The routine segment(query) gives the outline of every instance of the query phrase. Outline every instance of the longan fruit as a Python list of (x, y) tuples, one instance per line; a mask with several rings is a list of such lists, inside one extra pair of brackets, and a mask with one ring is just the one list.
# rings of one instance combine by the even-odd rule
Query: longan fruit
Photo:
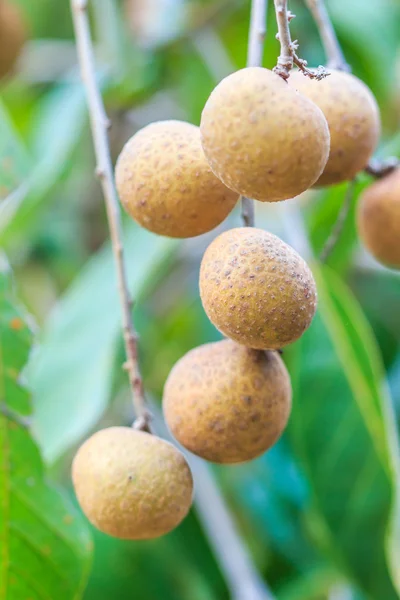
[(14, 68), (15, 64), (23, 46), (25, 41), (26, 35), (25, 25), (19, 8), (14, 4), (4, 1), (0, 1), (0, 79), (11, 72)]
[(329, 154), (329, 130), (322, 111), (311, 101), (288, 85), (280, 76), (267, 69), (256, 67), (250, 67), (238, 71), (223, 79), (212, 92), (203, 110), (200, 127), (203, 150), (213, 171), (228, 187), (245, 196), (261, 201), (280, 201), (299, 195), (313, 185), (323, 171)]
[(127, 142), (118, 159), (116, 167), (116, 183), (122, 204), (135, 221), (147, 229), (158, 234), (176, 238), (184, 238), (196, 236), (209, 231), (221, 223), (228, 215), (238, 200), (238, 196), (224, 185), (212, 172), (205, 158), (201, 145), (199, 128), (189, 123), (171, 120), (152, 123), (138, 132)]
[(249, 349), (230, 340), (207, 344), (192, 350), (179, 360), (170, 373), (164, 389), (163, 406), (166, 421), (172, 433), (179, 443), (198, 456), (217, 463), (235, 463), (248, 461), (257, 457), (270, 448), (282, 434), (290, 414), (292, 396), (289, 375), (278, 352)]
[(263, 349), (278, 349), (293, 342), (300, 337), (309, 326), (316, 311), (317, 297), (315, 281), (309, 267), (296, 251), (273, 234), (257, 228), (242, 227), (227, 231), (218, 236), (208, 247), (203, 257), (200, 272), (200, 293), (203, 306), (210, 320), (224, 335), (250, 348)]
[(171, 444), (153, 435), (126, 427), (111, 427), (99, 431), (90, 437), (79, 449), (73, 461), (72, 476), (76, 496), (83, 511), (91, 523), (104, 533), (122, 539), (148, 539), (162, 536), (178, 526), (188, 512), (192, 503), (193, 483), (189, 467), (182, 453)]
[(359, 236), (376, 260), (389, 267), (400, 269), (400, 169), (398, 168), (374, 183), (364, 191), (359, 200), (358, 208), (357, 221)]
[(356, 174), (365, 168), (377, 145), (380, 133), (380, 120), (379, 111), (375, 98), (369, 89), (360, 79), (346, 72), (332, 70), (329, 76), (319, 81), (306, 77), (299, 72), (292, 72), (288, 82), (316, 104), (323, 112), (328, 123), (331, 138), (329, 159), (316, 185), (321, 186), (330, 185), (353, 179)]

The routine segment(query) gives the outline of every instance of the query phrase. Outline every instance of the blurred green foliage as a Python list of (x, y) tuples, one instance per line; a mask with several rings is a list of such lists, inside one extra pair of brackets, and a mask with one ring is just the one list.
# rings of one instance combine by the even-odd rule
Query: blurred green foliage
[[(245, 466), (212, 468), (255, 564), (279, 600), (319, 600), (323, 599), (386, 600), (400, 597), (400, 559), (397, 426), (400, 403), (400, 275), (380, 267), (360, 248), (354, 224), (354, 211), (359, 193), (371, 181), (364, 175), (358, 182), (349, 219), (326, 268), (314, 264), (320, 296), (320, 310), (309, 332), (283, 355), (293, 378), (294, 412), (282, 441), (263, 457)], [(5, 251), (14, 271), (19, 296), (39, 324), (38, 343), (26, 373), (34, 398), (33, 431), (55, 478), (70, 494), (69, 465), (75, 446), (94, 429), (108, 423), (129, 423), (133, 416), (122, 366), (123, 352), (114, 274), (101, 191), (94, 177), (94, 159), (82, 86), (79, 81), (68, 2), (18, 0), (31, 31), (16, 74), (1, 83), (0, 118), (0, 247)], [(95, 38), (99, 80), (113, 124), (110, 140), (114, 160), (128, 137), (151, 120), (176, 117), (198, 123), (203, 105), (218, 78), (245, 65), (250, 2), (214, 0), (97, 0), (91, 3), (91, 22)], [(184, 243), (158, 238), (127, 222), (124, 231), (129, 282), (138, 301), (133, 311), (140, 334), (141, 359), (147, 391), (157, 402), (170, 367), (191, 347), (219, 338), (200, 306), (197, 284), (200, 257), (215, 232)], [(84, 600), (108, 600), (112, 596), (145, 600), (223, 600), (230, 597), (221, 567), (195, 509), (176, 531), (157, 541), (135, 543), (119, 542), (93, 531), (95, 543), (94, 563)], [(380, 105), (383, 124), (381, 155), (399, 152), (400, 86), (400, 3), (396, 0), (327, 0), (346, 57), (353, 69), (372, 89)], [(293, 202), (301, 208), (310, 244), (319, 253), (339, 213), (346, 185), (324, 191), (313, 191)], [(291, 0), (291, 9), (298, 15), (290, 27), (300, 43), (300, 54), (313, 66), (325, 62), (318, 34), (303, 1)], [(257, 206), (257, 222), (291, 242), (297, 232), (284, 227), (284, 207)], [(279, 53), (271, 1), (264, 65), (272, 68)], [(40, 478), (42, 470), (30, 438), (15, 449)], [(57, 565), (69, 578), (72, 591), (79, 568), (71, 557), (58, 556)], [(22, 349), (6, 348), (18, 370), (27, 358), (29, 339)], [(78, 598), (75, 592), (60, 594), (49, 586), (42, 598)], [(237, 210), (223, 227), (240, 223)], [(3, 600), (19, 600), (27, 596), (21, 590)], [(78, 520), (79, 535), (87, 536), (85, 521)], [(57, 520), (58, 496), (49, 512)], [(45, 507), (49, 501), (44, 493), (35, 499)], [(25, 558), (27, 569), (35, 561)]]

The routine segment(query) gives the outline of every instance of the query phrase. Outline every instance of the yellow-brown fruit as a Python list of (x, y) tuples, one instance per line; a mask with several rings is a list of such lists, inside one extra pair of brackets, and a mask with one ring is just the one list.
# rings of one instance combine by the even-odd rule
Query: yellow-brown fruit
[(298, 93), (279, 76), (264, 68), (252, 67), (237, 71), (221, 81), (210, 95), (203, 110), (200, 128), (204, 152), (214, 172), (226, 185), (240, 194), (261, 201), (279, 201), (294, 197), (311, 187), (321, 174), (329, 155), (329, 132), (326, 120), (318, 107), (303, 95)]
[(230, 230), (223, 233), (212, 242), (205, 252), (200, 269), (200, 292), (203, 305), (210, 320), (224, 335), (250, 348), (267, 349), (278, 349), (293, 342), (301, 336), (310, 324), (315, 313), (317, 302), (315, 281), (309, 267), (296, 251), (274, 235), (261, 229), (244, 227)]
[(165, 385), (163, 403), (165, 419), (172, 433), (179, 442), (192, 452), (208, 460), (219, 463), (236, 463), (251, 460), (265, 452), (278, 440), (286, 425), (291, 410), (291, 384), (286, 368), (278, 353), (270, 351), (251, 350), (230, 340), (224, 340), (195, 348), (179, 360), (172, 370)]
[(316, 185), (321, 186), (329, 185), (353, 179), (358, 172), (364, 169), (377, 145), (380, 133), (380, 120), (378, 106), (372, 93), (366, 85), (355, 76), (345, 72), (337, 71), (331, 71), (329, 76), (319, 81), (306, 77), (299, 72), (293, 72), (288, 82), (316, 104), (323, 111), (328, 123), (331, 138), (329, 158), (324, 170)]
[(238, 196), (224, 185), (212, 172), (205, 158), (201, 145), (199, 128), (189, 123), (178, 121), (161, 121), (149, 125), (141, 130), (130, 139), (121, 152), (116, 167), (116, 184), (122, 203), (129, 214), (142, 226), (158, 234), (178, 238), (185, 238), (200, 235), (213, 229), (224, 220), (237, 202)]
[(16, 5), (2, 0), (0, 3), (0, 78), (2, 78), (13, 70), (14, 66), (24, 44), (26, 35), (25, 27), (20, 10)]
[(389, 267), (400, 269), (400, 169), (396, 169), (392, 173), (377, 181), (364, 191), (359, 201), (358, 210), (358, 230), (361, 239), (374, 257), (381, 263)]
[(169, 443), (153, 435), (125, 427), (111, 427), (97, 432), (82, 445), (75, 456), (72, 467), (72, 478), (77, 498), (83, 511), (92, 524), (104, 533), (123, 539), (148, 539), (162, 536), (176, 527), (188, 513), (192, 501), (193, 483), (189, 467), (182, 453)]

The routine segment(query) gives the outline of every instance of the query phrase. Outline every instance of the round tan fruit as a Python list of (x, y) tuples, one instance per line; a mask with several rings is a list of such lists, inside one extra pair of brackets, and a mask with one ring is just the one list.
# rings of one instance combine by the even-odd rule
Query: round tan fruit
[(101, 531), (112, 536), (125, 539), (149, 539), (164, 535), (176, 527), (188, 513), (192, 501), (193, 483), (189, 467), (182, 453), (169, 443), (153, 435), (125, 427), (112, 427), (97, 432), (82, 445), (75, 456), (72, 467), (72, 478), (77, 498), (82, 509), (89, 520)]
[(334, 184), (353, 179), (358, 172), (364, 169), (377, 145), (380, 133), (380, 122), (379, 111), (374, 96), (367, 86), (356, 77), (348, 73), (339, 71), (332, 71), (329, 76), (319, 81), (304, 76), (299, 72), (293, 72), (289, 80), (290, 84), (315, 103), (323, 112), (328, 122), (331, 139), (329, 158), (324, 170), (316, 185), (322, 186)]
[(25, 27), (20, 10), (16, 5), (2, 0), (0, 3), (0, 78), (2, 78), (13, 70), (14, 66), (24, 44), (26, 35)]
[(196, 348), (185, 355), (172, 369), (165, 386), (163, 404), (166, 422), (178, 442), (194, 453), (208, 460), (219, 463), (236, 463), (251, 460), (268, 450), (280, 437), (286, 425), (291, 410), (291, 386), (286, 367), (277, 352), (247, 349), (229, 339)]
[(221, 223), (227, 216), (237, 202), (238, 196), (224, 185), (212, 172), (205, 158), (201, 145), (199, 128), (189, 123), (177, 121), (161, 121), (149, 125), (141, 130), (130, 139), (121, 152), (116, 167), (116, 184), (123, 205), (132, 218), (142, 226), (157, 234), (179, 238), (196, 236), (209, 231)]
[(329, 132), (326, 120), (318, 107), (291, 87), (279, 76), (265, 68), (251, 67), (235, 72), (221, 81), (210, 95), (203, 110), (200, 127), (204, 152), (214, 173), (229, 187), (240, 194), (261, 201), (279, 201), (294, 197), (311, 187), (320, 176), (328, 158), (329, 150)]
[(224, 232), (213, 241), (205, 252), (200, 269), (200, 292), (203, 305), (210, 320), (226, 336), (250, 348), (267, 349), (278, 349), (293, 342), (301, 336), (310, 324), (315, 313), (317, 302), (316, 288), (313, 276), (308, 266), (295, 250), (274, 235), (260, 229), (243, 227)]
[(358, 210), (358, 229), (360, 237), (373, 256), (381, 263), (389, 267), (400, 269), (400, 169), (396, 169), (392, 173), (377, 181), (364, 191), (359, 201)]

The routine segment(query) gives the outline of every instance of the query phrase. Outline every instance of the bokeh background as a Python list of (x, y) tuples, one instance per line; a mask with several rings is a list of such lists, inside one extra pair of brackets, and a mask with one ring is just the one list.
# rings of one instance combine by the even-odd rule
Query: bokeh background
[[(337, 217), (347, 185), (321, 191), (310, 191), (300, 198), (277, 206), (257, 205), (256, 223), (281, 236), (311, 260), (320, 293), (320, 310), (307, 334), (283, 354), (293, 380), (294, 405), (289, 427), (280, 442), (262, 458), (242, 466), (200, 468), (195, 482), (199, 493), (208, 493), (210, 484), (218, 486), (254, 567), (279, 600), (389, 600), (400, 597), (399, 474), (396, 432), (400, 407), (400, 275), (378, 265), (358, 243), (353, 211), (360, 191), (372, 181), (364, 174), (359, 179), (343, 234), (326, 266), (319, 265), (317, 257)], [(34, 432), (52, 477), (71, 497), (69, 467), (76, 446), (95, 429), (111, 423), (131, 423), (133, 416), (126, 378), (121, 369), (123, 349), (113, 266), (101, 190), (94, 176), (95, 163), (83, 89), (79, 80), (69, 3), (64, 0), (17, 0), (29, 34), (14, 73), (2, 80), (0, 91), (0, 248), (5, 251), (14, 272), (19, 297), (37, 322), (36, 346), (26, 372), (34, 403)], [(243, 0), (95, 0), (90, 9), (100, 85), (112, 123), (110, 141), (114, 161), (126, 140), (139, 128), (156, 119), (177, 118), (198, 124), (202, 108), (216, 81), (246, 64), (250, 2)], [(166, 376), (176, 360), (193, 347), (220, 337), (203, 312), (198, 293), (198, 270), (202, 253), (217, 231), (192, 240), (179, 241), (153, 236), (124, 217), (124, 237), (130, 286), (137, 301), (133, 314), (140, 334), (141, 360), (148, 396), (157, 408)], [(226, 600), (252, 600), (251, 594), (235, 589), (215, 548), (228, 543), (217, 517), (208, 532), (204, 526), (204, 513), (220, 510), (211, 500), (200, 512), (195, 508), (179, 529), (159, 540), (138, 543), (117, 541), (93, 531), (95, 552), (84, 600)], [(383, 132), (378, 157), (400, 153), (400, 3), (396, 0), (326, 0), (348, 62), (373, 91), (381, 109)], [(289, 7), (297, 16), (291, 24), (292, 36), (300, 42), (299, 54), (315, 67), (325, 62), (317, 31), (303, 1), (292, 0)], [(273, 67), (279, 51), (271, 0), (264, 66)], [(240, 211), (235, 210), (219, 230), (240, 224)]]

